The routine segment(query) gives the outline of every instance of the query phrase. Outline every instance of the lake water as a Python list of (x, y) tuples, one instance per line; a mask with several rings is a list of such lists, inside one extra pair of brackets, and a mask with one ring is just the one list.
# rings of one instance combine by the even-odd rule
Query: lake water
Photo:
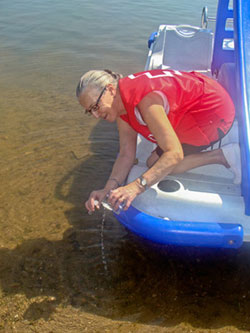
[(115, 125), (85, 117), (75, 98), (75, 87), (81, 75), (90, 69), (108, 68), (126, 74), (142, 70), (146, 61), (148, 36), (162, 24), (189, 24), (200, 25), (201, 11), (205, 4), (209, 7), (209, 16), (215, 16), (216, 0), (175, 1), (171, 0), (143, 1), (121, 0), (88, 1), (82, 0), (0, 0), (0, 142), (1, 146), (0, 155), (1, 185), (0, 202), (0, 331), (7, 332), (172, 332), (207, 332), (213, 329), (217, 332), (237, 332), (248, 329), (250, 316), (248, 267), (249, 249), (244, 247), (241, 251), (228, 253), (223, 251), (204, 252), (192, 249), (167, 249), (165, 256), (153, 249), (145, 247), (127, 233), (108, 212), (102, 227), (102, 212), (89, 216), (82, 205), (92, 189), (102, 188), (109, 174), (118, 149), (118, 139)]

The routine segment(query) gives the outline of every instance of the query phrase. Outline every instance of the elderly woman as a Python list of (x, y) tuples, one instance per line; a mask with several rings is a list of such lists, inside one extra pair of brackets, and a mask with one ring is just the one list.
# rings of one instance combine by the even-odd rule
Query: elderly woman
[[(231, 144), (219, 149), (201, 152), (223, 138), (230, 129), (234, 120), (235, 112), (233, 102), (225, 90), (214, 80), (195, 72), (182, 72), (170, 70), (155, 70), (137, 73), (124, 78), (120, 75), (108, 70), (102, 71), (90, 71), (82, 76), (76, 90), (76, 94), (79, 102), (86, 112), (98, 119), (101, 118), (109, 122), (117, 122), (120, 140), (120, 152), (115, 162), (110, 176), (103, 189), (93, 191), (85, 204), (88, 211), (93, 211), (100, 206), (100, 202), (109, 194), (108, 201), (115, 210), (122, 202), (126, 211), (134, 199), (148, 188), (171, 173), (182, 173), (193, 168), (210, 164), (220, 164), (232, 170), (235, 175), (235, 183), (240, 183), (241, 176), (239, 167), (240, 155), (238, 144)], [(134, 163), (136, 152), (137, 133), (143, 135), (146, 139), (158, 144), (156, 149), (147, 160), (148, 170), (138, 178), (126, 185), (122, 185)]]

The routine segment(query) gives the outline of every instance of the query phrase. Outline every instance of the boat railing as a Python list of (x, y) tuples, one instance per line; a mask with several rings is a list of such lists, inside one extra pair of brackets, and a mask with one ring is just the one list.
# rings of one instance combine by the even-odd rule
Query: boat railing
[(201, 18), (201, 28), (206, 29), (208, 28), (208, 23), (211, 22), (216, 22), (216, 18), (214, 17), (209, 17), (208, 14), (208, 7), (206, 6), (204, 7), (203, 8)]
[[(208, 16), (208, 7), (206, 6), (202, 8), (201, 23), (201, 28), (205, 29), (209, 28), (208, 27), (209, 22), (211, 22), (215, 23), (216, 21), (216, 17), (212, 17)], [(233, 19), (232, 18), (228, 18), (226, 22), (226, 23), (228, 27), (232, 27), (233, 23)]]

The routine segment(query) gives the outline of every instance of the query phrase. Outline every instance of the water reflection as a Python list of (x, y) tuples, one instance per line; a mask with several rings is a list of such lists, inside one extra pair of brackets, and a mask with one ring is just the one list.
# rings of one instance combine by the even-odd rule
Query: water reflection
[[(98, 327), (102, 327), (102, 320), (98, 316), (123, 321), (123, 325), (136, 323), (139, 332), (142, 324), (145, 332), (160, 331), (171, 327), (185, 331), (207, 329), (220, 330), (224, 327), (233, 326), (231, 332), (250, 329), (250, 281), (248, 277), (250, 270), (249, 261), (250, 249), (247, 245), (238, 251), (208, 250), (168, 247), (164, 249), (153, 247), (140, 241), (129, 233), (109, 214), (106, 220), (104, 236), (105, 254), (107, 261), (108, 274), (106, 274), (101, 257), (100, 225), (102, 216), (101, 212), (89, 216), (82, 206), (91, 189), (102, 188), (110, 171), (117, 152), (118, 144), (116, 131), (112, 125), (99, 121), (88, 138), (89, 145), (82, 150), (76, 145), (73, 137), (67, 151), (68, 160), (59, 156), (65, 148), (56, 147), (59, 157), (54, 162), (50, 153), (35, 164), (35, 169), (30, 168), (30, 163), (36, 161), (45, 138), (37, 141), (37, 155), (29, 162), (23, 157), (28, 167), (26, 193), (21, 181), (21, 192), (22, 204), (27, 210), (20, 215), (20, 222), (15, 215), (7, 215), (10, 222), (16, 222), (26, 239), (17, 240), (19, 245), (10, 247), (2, 246), (0, 250), (0, 268), (1, 300), (5, 305), (1, 314), (3, 322), (15, 321), (17, 326), (18, 319), (32, 324), (42, 320), (48, 322), (58, 315), (59, 310), (73, 312), (72, 308), (77, 309), (79, 318), (87, 313), (95, 316)], [(57, 165), (64, 162), (74, 166), (66, 171)], [(14, 226), (6, 224), (9, 235), (15, 231)], [(47, 174), (47, 184), (45, 174), (50, 168), (56, 170), (51, 174)], [(50, 181), (56, 187), (52, 195)], [(28, 179), (32, 172), (36, 174), (34, 179)], [(38, 186), (33, 188), (33, 180), (38, 181)], [(48, 147), (53, 141), (52, 136), (48, 141)], [(62, 211), (68, 223), (63, 222)], [(114, 321), (112, 329), (117, 329), (117, 325)], [(42, 214), (45, 227), (41, 225)], [(43, 173), (42, 178), (38, 176), (39, 171)], [(55, 154), (55, 148), (52, 144), (51, 149)], [(62, 237), (55, 238), (63, 231)], [(38, 214), (44, 204), (44, 210)], [(42, 186), (48, 187), (46, 192)], [(34, 215), (30, 214), (34, 208)], [(18, 243), (16, 238), (13, 243)]]
[[(73, 228), (66, 233), (62, 241), (52, 242), (43, 238), (26, 241), (21, 245), (12, 250), (2, 248), (0, 252), (1, 272), (1, 285), (3, 296), (11, 316), (19, 314), (23, 319), (33, 322), (40, 319), (49, 320), (58, 307), (74, 306), (82, 311), (115, 319), (122, 319), (129, 322), (135, 322), (149, 325), (148, 329), (150, 333), (150, 325), (176, 327), (184, 322), (197, 328), (221, 328), (225, 326), (232, 326), (249, 331), (249, 280), (247, 275), (249, 268), (245, 262), (249, 253), (249, 247), (245, 247), (240, 253), (225, 253), (217, 251), (208, 253), (203, 257), (197, 250), (183, 249), (179, 250), (168, 248), (166, 256), (139, 245), (121, 234), (119, 242), (110, 235), (109, 231), (113, 232), (114, 223), (109, 221), (107, 227), (107, 251), (109, 276), (105, 276), (100, 257), (100, 250), (97, 231), (93, 231), (92, 236), (88, 229), (93, 228), (89, 223), (81, 229)], [(11, 313), (11, 304), (20, 300), (20, 295), (24, 295), (21, 308), (15, 307), (15, 311)]]

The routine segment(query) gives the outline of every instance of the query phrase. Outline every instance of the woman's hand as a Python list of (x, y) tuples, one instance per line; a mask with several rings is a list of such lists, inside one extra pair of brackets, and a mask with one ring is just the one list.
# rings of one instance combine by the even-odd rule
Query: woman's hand
[[(91, 193), (88, 200), (85, 202), (85, 206), (88, 211), (90, 212), (94, 212), (96, 208), (99, 209), (100, 209), (100, 205), (101, 201), (105, 198), (109, 191), (108, 189), (100, 189), (102, 190), (98, 190), (91, 192)], [(96, 201), (98, 201), (98, 204), (96, 204)]]
[(114, 211), (118, 210), (120, 205), (124, 205), (123, 210), (127, 210), (136, 196), (145, 191), (144, 190), (136, 181), (133, 182), (125, 186), (120, 187), (114, 190), (110, 191), (108, 199), (109, 204), (113, 207)]

